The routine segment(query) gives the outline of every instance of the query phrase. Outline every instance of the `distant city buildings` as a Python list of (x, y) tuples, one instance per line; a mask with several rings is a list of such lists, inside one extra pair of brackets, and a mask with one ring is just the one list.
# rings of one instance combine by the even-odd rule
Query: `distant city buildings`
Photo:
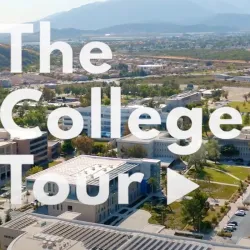
[[(134, 173), (143, 173), (144, 177), (141, 183), (134, 182), (129, 187), (129, 204), (133, 203), (141, 197), (152, 192), (152, 188), (148, 182), (149, 178), (154, 178), (156, 182), (155, 191), (160, 190), (160, 160), (142, 159), (131, 159), (127, 160), (114, 158), (108, 158), (84, 155), (72, 159), (33, 175), (26, 178), (27, 188), (31, 191), (36, 179), (43, 174), (56, 173), (62, 175), (68, 180), (70, 187), (70, 192), (67, 200), (60, 204), (52, 206), (48, 206), (48, 215), (57, 216), (67, 211), (80, 213), (79, 220), (99, 223), (105, 221), (111, 215), (119, 210), (123, 205), (118, 205), (118, 175), (126, 173), (130, 175)], [(99, 177), (105, 174), (110, 174), (109, 191), (109, 198), (104, 204), (98, 205), (86, 205), (78, 201), (76, 193), (76, 179), (85, 173), (87, 180), (87, 188), (89, 196), (96, 196), (99, 191)], [(55, 183), (49, 182), (45, 187), (46, 192), (52, 195), (58, 193), (58, 188)]]
[(201, 102), (201, 96), (202, 96), (200, 92), (192, 91), (188, 91), (183, 93), (175, 95), (174, 95), (170, 97), (166, 100), (166, 106), (164, 109), (164, 111), (169, 112), (175, 108), (180, 107), (186, 107), (186, 105), (193, 103), (197, 103)]

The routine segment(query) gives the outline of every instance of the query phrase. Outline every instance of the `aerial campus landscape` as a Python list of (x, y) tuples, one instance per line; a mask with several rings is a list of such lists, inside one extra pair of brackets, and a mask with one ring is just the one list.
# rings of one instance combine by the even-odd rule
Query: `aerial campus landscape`
[[(41, 136), (30, 139), (15, 137), (0, 123), (0, 155), (34, 155), (34, 164), (22, 166), (22, 205), (11, 204), (11, 169), (9, 164), (0, 165), (0, 250), (29, 250), (34, 249), (75, 250), (139, 250), (227, 250), (250, 249), (250, 17), (248, 1), (242, 0), (209, 1), (205, 0), (124, 0), (90, 1), (79, 0), (74, 3), (62, 0), (60, 7), (52, 7), (47, 1), (35, 3), (27, 0), (32, 8), (22, 1), (16, 3), (22, 11), (17, 15), (6, 15), (13, 7), (4, 2), (0, 12), (0, 23), (33, 23), (35, 33), (23, 35), (22, 57), (23, 73), (11, 73), (11, 38), (0, 26), (0, 107), (10, 93), (24, 89), (41, 90), (42, 96), (39, 102), (29, 99), (16, 103), (12, 114), (14, 122), (19, 126), (25, 128), (39, 127), (42, 132)], [(176, 139), (167, 128), (167, 119), (173, 110), (180, 107), (188, 109), (202, 108), (202, 144), (198, 151), (190, 155), (175, 155), (168, 147), (173, 144), (188, 146), (194, 138)], [(51, 43), (61, 41), (71, 46), (73, 53), (73, 73), (63, 73), (62, 68), (64, 52), (57, 50), (52, 51), (50, 73), (40, 73), (39, 57), (40, 41), (39, 21), (49, 21), (51, 26)], [(63, 107), (74, 109), (83, 118), (83, 126), (80, 134), (72, 139), (57, 139), (48, 128), (47, 120), (52, 112)], [(39, 201), (34, 192), (35, 183), (44, 174), (50, 175), (57, 174), (68, 180), (69, 186), (68, 198), (59, 204), (47, 205)], [(112, 59), (105, 60), (111, 67), (106, 73), (94, 74), (86, 70), (79, 59), (82, 47), (93, 41), (105, 42), (112, 51)], [(241, 114), (242, 124), (221, 124), (222, 131), (238, 130), (240, 135), (231, 139), (222, 139), (212, 133), (209, 122), (213, 113), (224, 107), (231, 107)], [(157, 125), (140, 124), (140, 129), (145, 132), (154, 129), (160, 131), (157, 136), (147, 140), (138, 138), (130, 131), (129, 118), (138, 108), (154, 108), (159, 115), (161, 123)], [(82, 173), (86, 175), (88, 196), (97, 196), (101, 189), (100, 178), (106, 174), (110, 174), (108, 199), (100, 205), (91, 205), (80, 202), (77, 191), (77, 179)], [(121, 91), (120, 128), (121, 138), (112, 138), (111, 126), (112, 112), (111, 88), (120, 87)], [(101, 139), (92, 138), (93, 116), (91, 105), (99, 101), (91, 98), (92, 87), (101, 87)], [(119, 204), (119, 175), (124, 174), (131, 176), (137, 173), (143, 173), (142, 182), (132, 182), (128, 188), (128, 204)], [(44, 191), (48, 197), (56, 196), (60, 191), (55, 179), (44, 184)], [(59, 119), (58, 125), (62, 131), (69, 131), (73, 125), (72, 119), (65, 115)], [(187, 115), (178, 119), (179, 130), (190, 130), (194, 122)], [(173, 186), (173, 175), (177, 176), (178, 182), (174, 187), (183, 194), (172, 200)], [(91, 61), (94, 65), (101, 65), (104, 60), (95, 59)], [(186, 183), (198, 186), (189, 192)], [(147, 120), (151, 117), (144, 113), (140, 118)], [(231, 119), (230, 115), (224, 114), (223, 119)]]

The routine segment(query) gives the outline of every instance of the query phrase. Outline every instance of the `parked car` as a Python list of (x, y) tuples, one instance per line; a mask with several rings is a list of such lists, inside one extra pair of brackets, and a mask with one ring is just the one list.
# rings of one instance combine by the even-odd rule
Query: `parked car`
[(234, 232), (235, 228), (234, 230), (234, 227), (230, 226), (227, 226), (222, 229), (226, 232)]
[(234, 214), (237, 216), (245, 216), (245, 212), (238, 210), (240, 211), (238, 211)]
[(233, 224), (229, 223), (231, 224), (227, 224), (227, 227), (231, 227), (235, 230), (237, 230), (237, 227)]
[(246, 211), (244, 210), (238, 210), (241, 212), (245, 214), (246, 216)]
[(227, 225), (232, 224), (236, 226), (238, 226), (238, 222), (234, 221), (231, 221), (227, 223), (229, 224)]

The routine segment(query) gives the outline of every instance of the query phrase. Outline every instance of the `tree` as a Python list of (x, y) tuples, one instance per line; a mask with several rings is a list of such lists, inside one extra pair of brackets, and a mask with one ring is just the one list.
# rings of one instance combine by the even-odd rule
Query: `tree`
[(55, 97), (55, 92), (52, 90), (48, 88), (44, 88), (43, 91), (43, 96), (44, 100), (49, 102), (50, 101)]
[(227, 91), (223, 91), (222, 95), (227, 101), (228, 99), (229, 92)]
[(202, 121), (203, 119), (202, 123), (203, 121), (202, 125), (203, 123), (202, 127), (203, 125), (203, 133), (204, 131), (206, 135), (208, 138), (208, 132), (210, 131), (209, 124), (209, 119), (210, 115), (209, 113), (208, 106), (207, 103), (203, 109), (203, 116)]
[(86, 98), (82, 96), (80, 98), (81, 107), (86, 107), (90, 106), (91, 102)]
[(63, 153), (71, 155), (69, 154), (72, 154), (75, 150), (74, 146), (73, 148), (72, 140), (65, 140), (63, 144), (62, 143), (62, 147), (61, 149)]
[(215, 162), (219, 160), (220, 158), (221, 153), (220, 152), (220, 147), (217, 141), (213, 139), (211, 140), (205, 145), (207, 153), (208, 160), (209, 159), (214, 160)]
[(124, 132), (124, 136), (131, 134), (131, 133), (127, 122), (125, 125)]
[(203, 166), (206, 162), (206, 151), (204, 145), (202, 144), (199, 150), (195, 153), (189, 156), (188, 163), (189, 167), (190, 167), (194, 166), (196, 170), (197, 171), (201, 170), (203, 167)]
[(10, 211), (7, 211), (5, 219), (5, 223), (9, 222), (10, 220), (11, 222), (12, 217), (11, 219)]
[(151, 191), (152, 193), (156, 192), (158, 184), (157, 179), (153, 177), (152, 177), (150, 178), (149, 178), (147, 182), (150, 186), (151, 187)]
[(92, 139), (86, 136), (80, 136), (74, 139), (73, 140), (73, 144), (79, 153), (90, 154), (92, 153), (94, 142)]
[(131, 158), (145, 158), (147, 156), (147, 152), (143, 146), (141, 145), (134, 145), (134, 146), (127, 148), (123, 148), (123, 152), (126, 157)]
[(250, 123), (250, 116), (248, 112), (244, 117), (243, 120), (243, 124), (245, 125), (249, 125)]
[(248, 95), (246, 94), (244, 94), (243, 97), (245, 100), (246, 103), (248, 100)]
[(239, 154), (239, 152), (236, 147), (232, 144), (227, 144), (229, 145), (225, 145), (221, 147), (221, 155), (227, 157), (231, 157), (238, 156)]
[(192, 225), (195, 231), (200, 231), (200, 228), (202, 221), (206, 216), (208, 211), (207, 200), (207, 195), (199, 190), (196, 190), (194, 194), (192, 198), (193, 199), (189, 199), (182, 201), (181, 206), (182, 204), (182, 212), (183, 222), (188, 223), (186, 224)]
[(42, 171), (43, 171), (43, 168), (38, 166), (34, 166), (36, 167), (33, 167), (26, 172), (26, 175), (27, 177), (33, 175)]

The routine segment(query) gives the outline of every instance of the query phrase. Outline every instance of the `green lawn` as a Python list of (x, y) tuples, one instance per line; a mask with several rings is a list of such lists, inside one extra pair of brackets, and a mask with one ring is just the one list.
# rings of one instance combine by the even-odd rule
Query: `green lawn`
[(219, 182), (229, 184), (233, 184), (238, 185), (239, 183), (239, 181), (230, 176), (226, 174), (215, 170), (208, 167), (204, 167), (204, 169), (198, 173), (196, 173), (194, 169), (190, 170), (188, 175), (193, 178), (196, 179), (203, 180), (207, 180), (215, 182)]
[(232, 102), (228, 105), (231, 107), (236, 108), (238, 106), (241, 112), (250, 112), (250, 102), (244, 102), (246, 103), (242, 102)]
[(233, 166), (223, 165), (215, 165), (213, 166), (219, 169), (229, 173), (242, 180), (248, 179), (247, 178), (249, 174), (250, 176), (250, 168), (242, 167)]
[(236, 192), (238, 188), (233, 186), (229, 186), (216, 184), (206, 182), (196, 181), (202, 191), (208, 193), (206, 194), (212, 198), (219, 199), (226, 199), (226, 200), (230, 199), (232, 195)]

